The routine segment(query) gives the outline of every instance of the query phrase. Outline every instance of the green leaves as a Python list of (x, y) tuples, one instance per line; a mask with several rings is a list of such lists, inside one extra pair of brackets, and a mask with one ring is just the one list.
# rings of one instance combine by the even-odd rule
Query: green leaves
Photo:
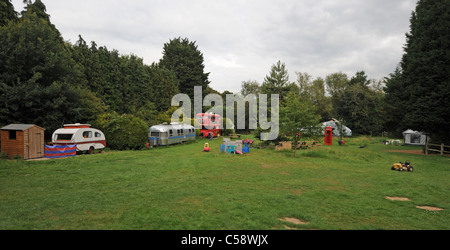
[(164, 44), (163, 57), (159, 63), (161, 67), (164, 67), (174, 73), (178, 80), (179, 85), (178, 88), (180, 93), (187, 94), (192, 100), (194, 96), (194, 86), (202, 86), (203, 92), (210, 83), (208, 79), (209, 73), (204, 73), (204, 61), (203, 54), (199, 51), (195, 42), (191, 42), (186, 38), (182, 39), (180, 38), (176, 38)]
[(342, 116), (347, 124), (347, 126), (351, 128), (354, 133), (359, 134), (368, 134), (381, 132), (383, 128), (382, 106), (383, 94), (368, 88), (363, 85), (357, 84), (349, 87), (340, 95), (336, 103), (337, 112), (341, 118)]
[(10, 0), (1, 0), (0, 3), (0, 26), (4, 26), (8, 24), (11, 21), (16, 21), (17, 19), (17, 12), (15, 11), (13, 6)]
[[(0, 124), (17, 123), (35, 123), (46, 128), (47, 138), (56, 129), (69, 122), (90, 123), (103, 115), (114, 114), (112, 122), (105, 133), (113, 133), (113, 148), (139, 148), (146, 144), (129, 139), (131, 144), (125, 144), (126, 137), (121, 137), (124, 133), (116, 134), (117, 129), (133, 130), (133, 125), (144, 127), (157, 123), (167, 116), (166, 112), (170, 110), (172, 97), (180, 91), (187, 93), (193, 92), (194, 86), (202, 85), (205, 91), (208, 84), (208, 73), (204, 73), (203, 56), (195, 44), (187, 39), (175, 39), (164, 45), (164, 56), (160, 64), (154, 63), (150, 66), (144, 64), (143, 59), (133, 55), (120, 55), (117, 50), (109, 50), (104, 46), (99, 46), (93, 41), (89, 47), (80, 35), (78, 41), (73, 45), (64, 41), (60, 33), (50, 21), (49, 16), (46, 12), (46, 7), (41, 0), (25, 2), (27, 4), (19, 19), (10, 1), (0, 1), (0, 8)], [(132, 117), (121, 114), (135, 114)], [(141, 138), (146, 139), (147, 134)]]
[(120, 115), (115, 112), (111, 113), (107, 113), (100, 115), (93, 125), (104, 132), (106, 137), (109, 148), (119, 150), (140, 149), (144, 148), (148, 139), (148, 127), (146, 123), (141, 119), (132, 115), (126, 114)]
[[(416, 10), (412, 14), (410, 21), (410, 32), (406, 34), (407, 42), (404, 55), (401, 62), (401, 67), (386, 83), (387, 98), (396, 98), (396, 110), (402, 112), (395, 112), (396, 118), (403, 122), (397, 125), (397, 130), (410, 128), (416, 130), (428, 132), (435, 141), (450, 142), (450, 132), (442, 128), (450, 127), (448, 103), (450, 94), (450, 73), (448, 69), (450, 62), (450, 2), (446, 0), (427, 1), (422, 0), (417, 3)], [(392, 106), (394, 100), (388, 100)]]
[[(83, 105), (79, 90), (74, 87), (74, 79), (73, 75), (77, 74), (75, 64), (71, 57), (70, 51), (66, 46), (60, 34), (52, 24), (44, 18), (45, 8), (41, 1), (36, 1), (37, 6), (30, 3), (26, 11), (22, 12), (21, 18), (15, 22), (9, 22), (7, 26), (0, 27), (0, 61), (0, 102), (2, 106), (0, 113), (0, 124), (15, 123), (33, 123), (45, 127), (47, 136), (55, 129), (61, 126), (64, 121), (81, 118), (80, 110)], [(43, 11), (39, 15), (38, 11)]]
[(289, 77), (288, 72), (286, 68), (285, 63), (283, 63), (279, 60), (276, 64), (272, 65), (270, 73), (265, 78), (263, 83), (261, 87), (261, 93), (270, 95), (271, 94), (278, 94), (280, 97), (280, 103), (283, 104), (288, 93), (290, 89), (289, 86)]
[(286, 99), (287, 99), (286, 105), (280, 108), (280, 128), (282, 133), (289, 135), (293, 135), (296, 133), (313, 132), (308, 130), (320, 123), (320, 117), (317, 113), (317, 108), (310, 101), (299, 96), (294, 93), (290, 92)]

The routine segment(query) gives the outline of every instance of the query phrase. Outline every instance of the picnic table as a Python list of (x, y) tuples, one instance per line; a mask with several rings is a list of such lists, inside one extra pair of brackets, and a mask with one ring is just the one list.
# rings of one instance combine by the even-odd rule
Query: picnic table
[(307, 149), (318, 146), (322, 146), (321, 145), (318, 141), (304, 141), (300, 142), (297, 146), (297, 149)]
[(235, 138), (239, 138), (242, 136), (239, 134), (230, 134), (229, 137), (231, 139)]

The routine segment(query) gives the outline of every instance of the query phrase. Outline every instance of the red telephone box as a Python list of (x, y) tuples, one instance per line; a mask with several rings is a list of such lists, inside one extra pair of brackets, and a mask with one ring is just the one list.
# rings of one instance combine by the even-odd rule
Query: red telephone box
[(326, 127), (325, 130), (325, 137), (324, 141), (326, 145), (332, 145), (333, 130), (332, 127)]

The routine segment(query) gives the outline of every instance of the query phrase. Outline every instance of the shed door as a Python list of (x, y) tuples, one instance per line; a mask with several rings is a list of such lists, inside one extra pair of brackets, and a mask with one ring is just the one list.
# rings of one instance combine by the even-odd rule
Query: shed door
[(28, 153), (29, 159), (40, 158), (44, 156), (44, 154), (41, 143), (42, 137), (43, 136), (41, 131), (35, 130), (30, 130), (29, 133), (29, 144), (28, 142), (29, 148)]

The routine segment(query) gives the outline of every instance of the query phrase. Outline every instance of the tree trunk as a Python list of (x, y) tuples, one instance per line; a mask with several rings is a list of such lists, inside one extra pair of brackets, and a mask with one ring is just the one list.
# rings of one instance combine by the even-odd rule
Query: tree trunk
[(295, 135), (294, 146), (294, 159), (296, 156), (297, 142), (297, 138)]

